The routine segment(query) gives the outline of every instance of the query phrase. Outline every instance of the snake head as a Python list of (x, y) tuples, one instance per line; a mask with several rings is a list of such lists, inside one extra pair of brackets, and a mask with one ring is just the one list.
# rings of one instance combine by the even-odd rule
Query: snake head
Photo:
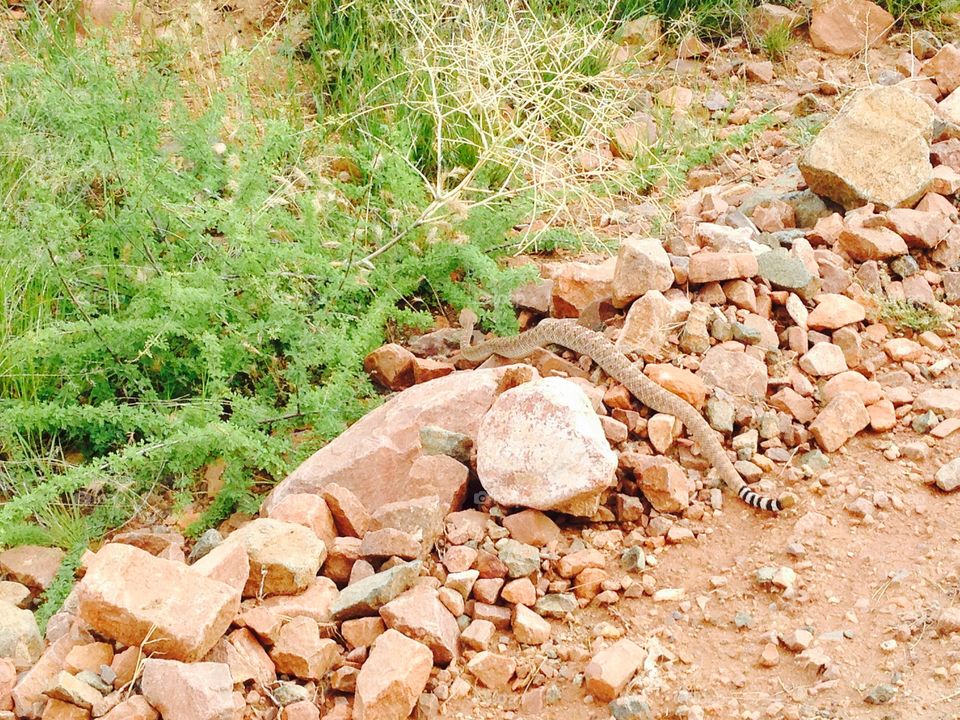
[(478, 319), (476, 314), (469, 308), (463, 308), (459, 315), (459, 322), (462, 328), (473, 327), (476, 323)]

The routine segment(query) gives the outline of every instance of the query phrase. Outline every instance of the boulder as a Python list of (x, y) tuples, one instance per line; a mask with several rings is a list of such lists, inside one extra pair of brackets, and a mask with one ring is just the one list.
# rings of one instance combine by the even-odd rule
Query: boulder
[(50, 585), (59, 569), (65, 555), (64, 551), (58, 548), (27, 545), (22, 545), (0, 552), (0, 572), (6, 573), (10, 580), (14, 580), (32, 588), (44, 590)]
[(924, 100), (902, 88), (894, 86), (879, 86), (857, 91), (839, 114), (824, 128), (802, 156), (798, 164), (810, 189), (839, 203), (850, 210), (871, 202), (880, 208), (911, 206), (924, 195), (933, 177), (929, 154), (934, 113)]
[(589, 399), (577, 384), (562, 378), (545, 378), (510, 389), (500, 395), (482, 420), (477, 441), (477, 474), (484, 489), (498, 504), (593, 515), (600, 492), (614, 484), (617, 461)]
[(380, 608), (380, 615), (387, 627), (398, 631), (430, 648), (435, 664), (446, 665), (457, 656), (460, 630), (456, 619), (438, 598), (437, 591), (429, 588), (415, 588), (404, 593)]
[(513, 365), (498, 368), (456, 373), (417, 385), (399, 394), (361, 419), (301, 464), (270, 493), (264, 504), (266, 514), (285, 495), (304, 492), (318, 494), (327, 483), (336, 483), (352, 491), (371, 513), (384, 504), (435, 494), (451, 501), (460, 493), (459, 476), (454, 477), (457, 487), (409, 487), (407, 481), (414, 463), (421, 455), (420, 428), (427, 426), (435, 426), (474, 438), (481, 419), (495, 398), (499, 382)]

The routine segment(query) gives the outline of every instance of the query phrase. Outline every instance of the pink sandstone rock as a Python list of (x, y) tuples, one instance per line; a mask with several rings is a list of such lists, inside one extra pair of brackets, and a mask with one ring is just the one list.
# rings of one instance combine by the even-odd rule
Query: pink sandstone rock
[(155, 557), (130, 545), (108, 544), (101, 549), (81, 582), (78, 615), (99, 633), (129, 645), (138, 645), (149, 639), (152, 652), (189, 662), (202, 658), (224, 633), (239, 610), (240, 594), (236, 589), (217, 581), (205, 578), (183, 564)]
[[(305, 461), (272, 491), (265, 502), (266, 513), (284, 496), (300, 492), (318, 493), (328, 483), (335, 482), (355, 493), (368, 511), (373, 512), (383, 504), (412, 498), (406, 483), (415, 460), (420, 456), (420, 427), (431, 425), (475, 438), (480, 420), (493, 402), (500, 379), (513, 365), (499, 368), (458, 373), (427, 382), (404, 391), (364, 417)], [(434, 490), (425, 494), (444, 495)]]
[(433, 655), (428, 647), (405, 636), (396, 630), (389, 629), (377, 638), (356, 679), (356, 691), (353, 712), (354, 720), (403, 720), (410, 715), (429, 677), (433, 662)]
[(141, 688), (144, 698), (159, 711), (164, 720), (236, 720), (241, 716), (233, 692), (233, 683), (227, 664), (201, 662), (185, 663), (173, 660), (148, 658), (144, 661)]

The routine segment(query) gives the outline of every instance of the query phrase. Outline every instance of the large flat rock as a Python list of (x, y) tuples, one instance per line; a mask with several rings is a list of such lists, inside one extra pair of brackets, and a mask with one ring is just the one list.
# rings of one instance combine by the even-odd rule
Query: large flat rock
[(435, 494), (450, 504), (450, 510), (455, 512), (456, 497), (462, 498), (462, 487), (449, 487), (450, 483), (431, 484), (429, 476), (418, 474), (415, 482), (410, 483), (411, 469), (421, 454), (420, 427), (434, 426), (475, 438), (481, 419), (493, 402), (499, 381), (512, 365), (496, 368), (456, 373), (417, 385), (398, 394), (383, 405), (365, 416), (301, 464), (270, 493), (265, 502), (266, 513), (283, 497), (293, 493), (319, 493), (328, 483), (336, 483), (351, 490), (372, 513), (384, 504)]
[(911, 206), (926, 192), (932, 180), (933, 169), (930, 160), (930, 141), (934, 116), (932, 110), (921, 98), (902, 88), (878, 86), (865, 89), (854, 94), (835, 119), (825, 127), (803, 155), (798, 165), (811, 191), (834, 200), (850, 210), (872, 202), (880, 209)]

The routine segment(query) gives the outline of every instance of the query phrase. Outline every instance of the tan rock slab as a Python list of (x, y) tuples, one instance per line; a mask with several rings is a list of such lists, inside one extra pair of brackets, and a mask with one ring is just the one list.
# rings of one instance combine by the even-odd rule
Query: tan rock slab
[(600, 651), (594, 655), (584, 671), (587, 690), (598, 699), (608, 702), (616, 698), (624, 689), (646, 657), (645, 651), (635, 643), (627, 639), (622, 639), (613, 645)]
[(280, 595), (267, 598), (261, 603), (260, 607), (285, 618), (308, 617), (319, 623), (325, 623), (330, 622), (332, 615), (332, 609), (339, 596), (339, 591), (335, 583), (329, 578), (320, 576), (314, 579), (305, 591), (296, 595)]
[(109, 643), (98, 642), (76, 645), (68, 653), (63, 664), (64, 669), (72, 675), (84, 670), (88, 670), (95, 673), (99, 673), (101, 665), (110, 666), (113, 660), (114, 654), (113, 646)]
[(43, 709), (42, 720), (90, 720), (91, 714), (89, 709), (82, 708), (71, 703), (55, 699), (51, 699)]
[(467, 663), (466, 668), (484, 687), (502, 690), (508, 688), (510, 682), (516, 671), (517, 662), (514, 658), (484, 650), (479, 652)]
[(99, 633), (129, 645), (138, 645), (149, 639), (152, 652), (188, 661), (201, 659), (225, 632), (239, 610), (240, 595), (233, 587), (203, 577), (183, 564), (155, 557), (144, 551), (129, 545), (109, 544), (102, 547), (79, 585), (79, 616)]
[(243, 591), (250, 577), (250, 563), (248, 554), (245, 548), (238, 543), (228, 543), (224, 542), (214, 548), (191, 566), (192, 570), (207, 578), (221, 582), (234, 588), (239, 592)]
[(250, 573), (243, 592), (244, 597), (266, 597), (272, 595), (288, 595), (300, 593), (312, 583), (326, 556), (326, 546), (311, 530), (301, 525), (267, 518), (257, 518), (235, 531), (225, 540), (223, 544), (237, 544), (246, 550), (250, 560)]
[(144, 661), (141, 688), (144, 698), (159, 711), (164, 720), (236, 720), (241, 716), (233, 692), (233, 684), (229, 668), (226, 664), (201, 662), (185, 663), (173, 660), (148, 658)]
[[(879, 208), (888, 208), (912, 206), (923, 196), (932, 180), (932, 167), (929, 157), (933, 112), (924, 100), (901, 88), (878, 86), (858, 91), (809, 146), (798, 163), (804, 178), (813, 192), (828, 197), (850, 210), (872, 202)], [(860, 260), (880, 258), (856, 257)]]
[(14, 662), (18, 669), (26, 669), (35, 663), (43, 651), (43, 642), (33, 613), (29, 610), (20, 608), (8, 602), (0, 602), (0, 658), (9, 658)]

